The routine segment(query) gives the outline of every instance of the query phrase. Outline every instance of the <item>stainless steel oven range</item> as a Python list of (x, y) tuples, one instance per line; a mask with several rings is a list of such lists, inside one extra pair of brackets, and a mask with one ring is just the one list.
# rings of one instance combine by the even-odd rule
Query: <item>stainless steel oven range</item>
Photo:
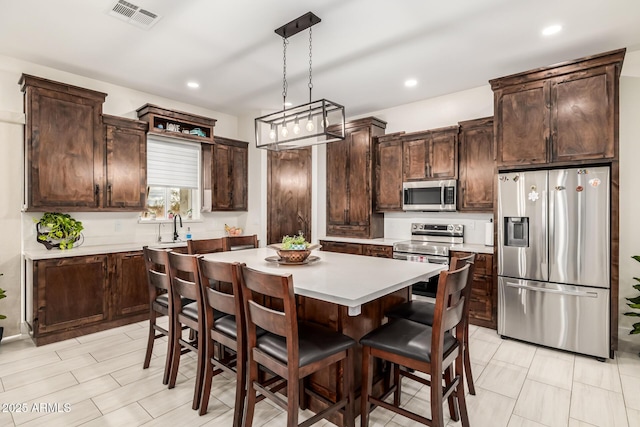
[[(411, 240), (395, 243), (393, 247), (393, 258), (398, 259), (416, 262), (426, 262), (449, 265), (449, 251), (451, 246), (455, 244), (462, 244), (464, 241), (464, 226), (460, 224), (437, 224), (413, 223), (411, 226)], [(438, 276), (436, 275), (428, 281), (418, 282), (412, 286), (413, 294), (429, 297), (435, 297), (437, 289)]]

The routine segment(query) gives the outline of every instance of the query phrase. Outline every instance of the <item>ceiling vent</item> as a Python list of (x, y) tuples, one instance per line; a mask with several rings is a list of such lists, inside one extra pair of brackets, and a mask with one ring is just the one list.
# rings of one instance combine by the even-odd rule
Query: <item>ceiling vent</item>
[(113, 16), (143, 29), (149, 29), (162, 18), (161, 16), (141, 8), (138, 6), (123, 0), (119, 0), (112, 8), (109, 12), (109, 15)]

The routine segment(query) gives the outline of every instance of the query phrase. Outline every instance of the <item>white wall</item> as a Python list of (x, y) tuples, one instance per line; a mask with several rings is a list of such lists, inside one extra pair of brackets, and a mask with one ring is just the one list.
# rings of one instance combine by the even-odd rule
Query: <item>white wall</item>
[[(640, 263), (633, 260), (631, 256), (640, 254), (640, 224), (638, 220), (640, 209), (640, 126), (639, 121), (640, 115), (640, 73), (636, 73), (639, 77), (624, 76), (621, 78), (620, 89), (620, 235), (619, 290), (620, 294), (619, 307), (620, 314), (619, 335), (619, 345), (621, 349), (636, 352), (640, 351), (640, 335), (628, 335), (633, 323), (640, 322), (640, 318), (636, 317), (624, 316), (624, 313), (630, 311), (625, 298), (639, 296), (640, 292), (631, 287), (637, 283), (632, 277), (640, 277)], [(624, 68), (625, 75), (634, 72)]]

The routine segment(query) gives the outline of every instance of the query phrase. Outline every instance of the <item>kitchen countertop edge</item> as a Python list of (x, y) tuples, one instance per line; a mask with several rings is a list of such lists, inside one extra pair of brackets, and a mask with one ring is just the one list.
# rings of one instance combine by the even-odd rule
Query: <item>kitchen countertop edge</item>
[[(317, 240), (322, 240), (338, 242), (362, 244), (393, 246), (394, 243), (408, 240), (410, 239), (392, 238), (381, 238), (371, 239), (353, 238), (343, 237), (325, 236), (320, 238)], [(456, 251), (473, 252), (487, 254), (494, 254), (494, 246), (487, 246), (483, 244), (463, 243), (465, 244), (453, 245), (450, 250)]]
[(61, 258), (96, 255), (122, 252), (139, 251), (145, 246), (160, 248), (167, 248), (186, 247), (186, 242), (159, 244), (156, 243), (138, 243), (116, 244), (93, 245), (89, 246), (82, 246), (67, 250), (62, 250), (56, 249), (48, 250), (44, 248), (36, 248), (25, 250), (22, 253), (25, 259), (32, 260), (52, 259)]

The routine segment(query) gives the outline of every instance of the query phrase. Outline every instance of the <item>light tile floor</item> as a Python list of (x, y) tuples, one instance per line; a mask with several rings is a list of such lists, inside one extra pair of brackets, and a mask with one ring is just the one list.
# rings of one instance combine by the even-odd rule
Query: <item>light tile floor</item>
[[(215, 377), (207, 415), (201, 417), (191, 409), (196, 365), (193, 355), (184, 355), (177, 384), (171, 391), (161, 384), (166, 341), (157, 340), (150, 368), (143, 371), (142, 366), (146, 343), (147, 322), (134, 324), (36, 348), (29, 339), (0, 344), (0, 426), (183, 426), (231, 426), (235, 385), (230, 377)], [(477, 395), (467, 397), (472, 427), (640, 427), (640, 359), (636, 354), (618, 353), (615, 359), (602, 363), (593, 359), (510, 340), (503, 340), (492, 330), (472, 326), (470, 348)], [(402, 401), (405, 407), (419, 412), (428, 411), (429, 390), (406, 379)], [(266, 400), (257, 405), (254, 426), (278, 427), (286, 423), (286, 413)], [(374, 427), (413, 427), (417, 423), (377, 407), (372, 413), (370, 425)], [(460, 427), (460, 422), (448, 421), (449, 427)], [(318, 422), (318, 426), (332, 426), (327, 422)], [(303, 411), (301, 421), (310, 414)]]

